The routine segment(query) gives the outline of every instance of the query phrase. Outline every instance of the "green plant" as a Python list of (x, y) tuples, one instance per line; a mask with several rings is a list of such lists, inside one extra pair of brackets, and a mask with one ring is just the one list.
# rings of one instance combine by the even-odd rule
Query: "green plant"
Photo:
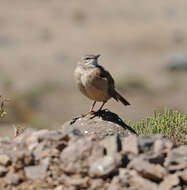
[(170, 109), (165, 109), (163, 113), (157, 112), (159, 111), (154, 111), (154, 113), (152, 117), (149, 117), (143, 120), (136, 122), (129, 121), (128, 123), (138, 134), (143, 135), (161, 134), (178, 144), (187, 144), (187, 113), (183, 114), (182, 114), (178, 111), (168, 110)]
[(1, 95), (0, 96), (0, 118), (3, 118), (7, 113), (5, 110), (5, 102), (9, 101), (9, 100), (5, 98)]

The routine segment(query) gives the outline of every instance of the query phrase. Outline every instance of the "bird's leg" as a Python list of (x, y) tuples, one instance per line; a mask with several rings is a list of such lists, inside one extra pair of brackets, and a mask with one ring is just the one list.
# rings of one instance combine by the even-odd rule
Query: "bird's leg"
[(104, 101), (101, 106), (98, 110), (97, 112), (101, 110), (102, 110), (103, 106), (105, 105), (106, 101)]
[(94, 101), (89, 112), (85, 114), (82, 115), (82, 117), (84, 117), (90, 114), (94, 113), (93, 109), (96, 103), (96, 101)]
[(96, 117), (97, 116), (99, 116), (100, 112), (107, 101), (104, 101), (100, 107), (97, 111), (93, 113), (94, 115), (89, 119), (92, 119)]
[(94, 101), (91, 107), (90, 112), (90, 113), (94, 112), (93, 109), (96, 103), (96, 101)]

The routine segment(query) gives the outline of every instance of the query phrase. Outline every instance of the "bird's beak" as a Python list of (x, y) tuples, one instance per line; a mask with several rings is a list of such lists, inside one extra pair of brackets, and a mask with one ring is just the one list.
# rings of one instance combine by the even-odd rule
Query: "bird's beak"
[(98, 58), (102, 55), (99, 54), (94, 57)]

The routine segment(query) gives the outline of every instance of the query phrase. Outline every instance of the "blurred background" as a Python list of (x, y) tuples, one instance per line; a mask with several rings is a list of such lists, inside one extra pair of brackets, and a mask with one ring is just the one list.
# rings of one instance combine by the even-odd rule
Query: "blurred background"
[(167, 108), (176, 109), (182, 112), (186, 112), (187, 106), (186, 96), (187, 92), (187, 26), (186, 22), (187, 14), (187, 0), (165, 0), (148, 0), (120, 0), (116, 1), (98, 0), (92, 1), (82, 0), (78, 1), (70, 0), (34, 0), (30, 1), (20, 0), (0, 0), (0, 94), (12, 100), (6, 104), (7, 116), (0, 121), (0, 136), (8, 135), (13, 133), (12, 124), (28, 125), (33, 127), (46, 128), (58, 127), (66, 121), (83, 113), (87, 112), (92, 102), (85, 97), (78, 91), (74, 82), (73, 73), (77, 62), (84, 54), (101, 54), (99, 61), (106, 69), (110, 71), (116, 82), (116, 86), (132, 105), (127, 108), (111, 99), (105, 107), (116, 113), (125, 120), (139, 120), (151, 115), (155, 109), (160, 110)]

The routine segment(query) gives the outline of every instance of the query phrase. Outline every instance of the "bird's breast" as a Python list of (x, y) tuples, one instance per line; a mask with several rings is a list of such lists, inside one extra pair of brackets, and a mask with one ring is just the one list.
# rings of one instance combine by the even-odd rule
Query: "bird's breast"
[(99, 77), (99, 71), (96, 67), (96, 69), (91, 69), (85, 70), (78, 68), (77, 68), (75, 72), (75, 76), (77, 81), (77, 84), (80, 90), (84, 95), (93, 100), (98, 101), (107, 101), (110, 97), (110, 95), (108, 93), (108, 86), (107, 81)]
[(94, 79), (94, 73), (92, 72), (85, 72), (81, 77), (81, 79), (83, 86), (88, 87), (92, 84), (92, 82)]

